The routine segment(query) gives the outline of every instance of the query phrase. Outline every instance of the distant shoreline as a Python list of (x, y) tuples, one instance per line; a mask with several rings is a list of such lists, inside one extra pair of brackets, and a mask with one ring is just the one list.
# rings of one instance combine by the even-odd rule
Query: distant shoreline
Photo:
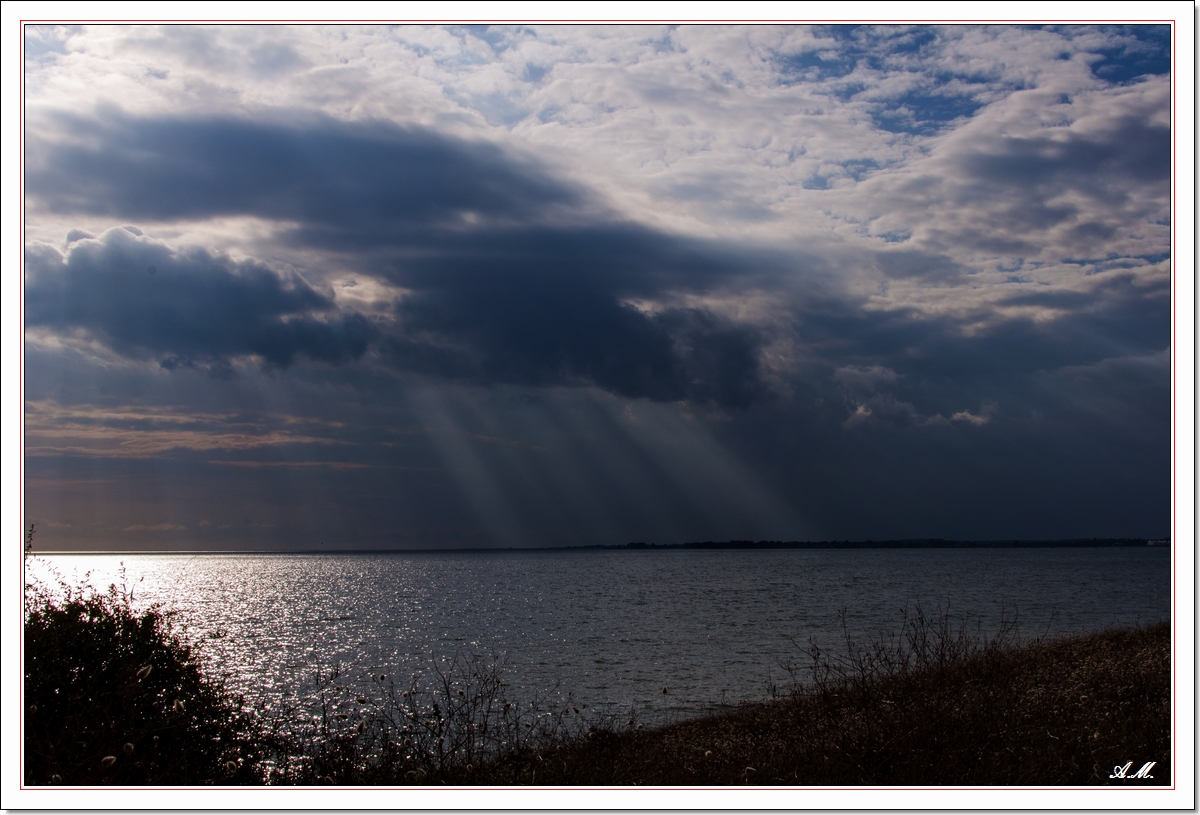
[(390, 549), (341, 549), (319, 548), (276, 550), (46, 550), (31, 553), (37, 555), (357, 555), (546, 552), (721, 550), (791, 550), (930, 549), (1017, 549), (1149, 547), (1165, 547), (1170, 545), (1170, 539), (1124, 538), (1085, 538), (1042, 540), (953, 540), (930, 538), (913, 539), (849, 541), (712, 541), (665, 544), (631, 542), (626, 544), (537, 547), (485, 547)]

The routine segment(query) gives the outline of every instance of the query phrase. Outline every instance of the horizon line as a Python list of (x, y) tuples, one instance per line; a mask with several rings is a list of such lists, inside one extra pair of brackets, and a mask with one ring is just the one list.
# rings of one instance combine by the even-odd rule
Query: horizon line
[(800, 541), (739, 540), (668, 543), (631, 542), (623, 544), (598, 544), (559, 546), (510, 546), (430, 548), (308, 548), (286, 549), (62, 549), (31, 551), (32, 555), (301, 555), (495, 553), (518, 552), (585, 551), (704, 550), (833, 549), (898, 548), (1076, 548), (1130, 546), (1165, 546), (1171, 543), (1171, 538), (1124, 537), (1091, 538), (1024, 539), (956, 539), (926, 538)]

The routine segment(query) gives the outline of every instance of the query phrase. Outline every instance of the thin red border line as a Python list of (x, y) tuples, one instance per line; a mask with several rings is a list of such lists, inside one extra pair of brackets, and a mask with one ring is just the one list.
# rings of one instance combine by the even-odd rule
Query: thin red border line
[(1177, 574), (1178, 459), (1177, 450), (1177, 313), (1177, 273), (1176, 255), (1177, 237), (1177, 133), (1176, 26), (1172, 25), (1172, 70), (1171, 79), (1172, 101), (1171, 137), (1172, 141), (1171, 170), (1172, 195), (1171, 222), (1171, 366), (1172, 373), (1171, 404), (1172, 420), (1171, 424), (1172, 490), (1171, 544), (1172, 626), (1172, 697), (1171, 722), (1172, 783), (1177, 784), (1178, 751), (1176, 747), (1176, 736), (1178, 732), (1178, 706), (1177, 701), (1178, 687), (1176, 667), (1178, 617), (1177, 612), (1178, 593)]
[[(1177, 285), (1175, 250), (1177, 243), (1177, 169), (1176, 164), (1177, 152), (1177, 84), (1176, 79), (1177, 57), (1177, 19), (1161, 20), (1156, 19), (1126, 20), (1106, 20), (1072, 20), (1058, 21), (1036, 20), (941, 20), (940, 24), (974, 24), (978, 25), (997, 24), (1018, 24), (1022, 22), (1039, 22), (1046, 25), (1055, 22), (1068, 22), (1081, 25), (1103, 22), (1125, 22), (1141, 24), (1170, 24), (1172, 31), (1172, 71), (1171, 75), (1172, 91), (1172, 170), (1171, 174), (1172, 186), (1172, 239), (1171, 243), (1172, 311), (1171, 321), (1172, 395), (1171, 407), (1172, 415), (1171, 433), (1172, 437), (1172, 544), (1171, 548), (1172, 566), (1172, 660), (1172, 785), (1167, 787), (1125, 786), (1110, 789), (1165, 791), (1177, 789), (1177, 774), (1178, 752), (1174, 747), (1174, 737), (1177, 733), (1178, 706), (1177, 701), (1178, 692), (1174, 664), (1176, 649), (1178, 589), (1177, 582), (1177, 481), (1178, 458), (1176, 453), (1177, 423), (1178, 416), (1176, 402), (1177, 374), (1177, 321), (1175, 312)], [(24, 25), (58, 23), (64, 21), (20, 20), (21, 38), (20, 50), (21, 64), (20, 81), (21, 103), (19, 117), (20, 128), (19, 145), (19, 166), (21, 190), (21, 226), (21, 255), (19, 266), (22, 270), (20, 287), (21, 291), (19, 314), (22, 331), (20, 343), (21, 357), (18, 364), (20, 379), (19, 390), (22, 407), (24, 403), (24, 308), (24, 213), (24, 103)], [(1053, 790), (1076, 790), (1109, 789), (1105, 786), (1065, 787), (934, 787), (930, 788), (914, 787), (765, 787), (753, 786), (746, 789), (767, 790), (828, 790), (835, 791), (858, 790), (868, 790), (967, 791), (979, 791), (995, 789), (1032, 790), (1036, 791)], [(312, 20), (273, 20), (267, 21), (241, 20), (234, 23), (251, 24), (257, 22), (266, 22), (279, 25), (311, 23), (323, 23), (349, 25), (365, 23), (405, 22), (412, 23), (451, 24), (446, 21), (430, 20), (409, 21), (387, 20), (354, 20), (350, 21)], [(613, 23), (630, 22), (641, 24), (661, 24), (672, 21), (655, 20), (619, 21), (610, 20), (600, 21), (576, 20), (565, 21), (545, 20), (491, 20), (492, 23), (531, 24), (571, 24), (584, 25), (599, 22)], [(824, 20), (759, 20), (674, 20), (677, 24), (723, 22), (765, 24), (779, 23), (783, 24), (818, 23), (834, 25), (840, 21)], [(66, 788), (44, 787), (25, 787), (23, 769), (24, 753), (22, 749), (19, 761), (21, 772), (20, 789), (26, 791), (55, 790)], [(149, 23), (153, 21), (119, 20), (71, 20), (80, 24)], [(181, 788), (130, 787), (102, 787), (98, 788), (70, 788), (74, 790), (97, 791), (108, 789), (131, 790), (176, 789)], [(20, 476), (22, 531), (24, 536), (24, 455), (21, 456)], [(933, 21), (923, 20), (874, 20), (870, 24), (904, 23), (911, 24), (937, 24)], [(231, 22), (218, 20), (175, 20), (160, 22), (156, 24), (186, 25), (199, 22), (214, 23)], [(710, 789), (715, 787), (641, 787), (638, 789), (676, 789), (694, 791)], [(598, 788), (576, 787), (542, 789), (604, 790), (613, 789), (618, 790), (633, 789), (629, 787), (604, 787)], [(211, 789), (234, 790), (259, 789), (255, 787), (195, 787), (186, 789)], [(356, 787), (355, 789), (403, 790), (414, 787)], [(468, 787), (454, 789), (505, 790), (514, 787)], [(21, 449), (24, 450), (24, 414), (22, 411), (21, 434)], [(23, 682), (19, 691), (22, 713), (24, 709), (23, 698), (24, 687)], [(23, 666), (23, 640), (22, 636), (19, 654)], [(22, 586), (24, 586), (24, 554), (22, 556)], [(23, 730), (24, 716), (21, 720), (21, 735), (23, 744)], [(460, 24), (483, 21), (453, 21)], [(25, 593), (22, 588), (22, 604)], [(715, 788), (724, 789), (728, 787), (720, 786)], [(443, 788), (423, 788), (428, 789), (447, 789)]]
[(215, 786), (211, 785), (166, 787), (136, 786), (113, 786), (91, 787), (57, 786), (20, 787), (29, 792), (152, 791), (196, 791), (247, 792), (253, 791), (276, 792), (281, 790), (376, 791), (382, 792), (419, 791), (499, 792), (508, 791), (594, 791), (599, 792), (686, 791), (701, 792), (719, 790), (782, 792), (798, 792), (909, 791), (916, 792), (1009, 791), (1087, 791), (1094, 790), (1136, 792), (1175, 792), (1176, 786), (1121, 785), (1012, 787), (1008, 786), (968, 787), (956, 786), (925, 787), (913, 786), (874, 787), (858, 786), (829, 787), (825, 786), (796, 787), (759, 785), (661, 786), (536, 786), (515, 784), (486, 786), (334, 786), (279, 786), (263, 785), (241, 786)]
[[(18, 267), (20, 271), (20, 300), (19, 304), (20, 330), (19, 390), (21, 405), (20, 441), (21, 445), (20, 480), (21, 520), (23, 545), (25, 532), (24, 468), (25, 461), (24, 450), (25, 413), (24, 408), (24, 357), (25, 351), (24, 332), (25, 210), (24, 142), (25, 72), (25, 41), (23, 23), (19, 28), (20, 42), (18, 53), (20, 57), (19, 163), (21, 199), (20, 204), (20, 257)], [(22, 581), (20, 594), (21, 608), (17, 617), (21, 622), (21, 630), (17, 636), (21, 678), (18, 696), (20, 703), (18, 731), (20, 740), (18, 767), (20, 774), (20, 789), (25, 790), (24, 761), (25, 754), (24, 721), (25, 706), (24, 701), (24, 622), (26, 577), (25, 570), (26, 564), (23, 546), (20, 572)]]
[(490, 791), (495, 792), (521, 790), (600, 791), (698, 791), (731, 790), (784, 792), (791, 791), (912, 791), (916, 792), (1003, 791), (1078, 791), (1101, 790), (1147, 792), (1171, 792), (1177, 788), (1173, 785), (1107, 785), (1014, 787), (1002, 785), (982, 786), (889, 786), (885, 787), (845, 786), (714, 785), (702, 786), (640, 786), (627, 785), (597, 786), (569, 785), (545, 786), (515, 784), (511, 785), (450, 786), (381, 785), (337, 786), (331, 788), (322, 785), (288, 786), (255, 785), (239, 786), (198, 785), (157, 787), (153, 786), (112, 786), (90, 787), (61, 785), (53, 786), (21, 787), (29, 791), (73, 791), (219, 791), (223, 792), (296, 790), (361, 791)]
[(189, 25), (202, 24), (249, 25), (263, 24), (286, 25), (312, 24), (349, 25), (367, 24), (450, 25), (489, 24), (498, 25), (538, 25), (543, 24), (566, 25), (680, 25), (695, 24), (794, 25), (809, 24), (832, 25), (1010, 25), (1033, 24), (1049, 25), (1064, 24), (1084, 25), (1105, 24), (1174, 24), (1178, 20), (1150, 18), (1042, 19), (981, 19), (879, 20), (782, 18), (778, 19), (713, 18), (680, 20), (676, 18), (656, 19), (541, 19), (537, 20), (480, 18), (476, 19), (395, 19), (391, 18), (346, 20), (314, 19), (187, 19), (165, 20), (156, 18), (138, 19), (90, 19), (61, 18), (20, 20), (20, 25), (81, 24), (122, 24)]

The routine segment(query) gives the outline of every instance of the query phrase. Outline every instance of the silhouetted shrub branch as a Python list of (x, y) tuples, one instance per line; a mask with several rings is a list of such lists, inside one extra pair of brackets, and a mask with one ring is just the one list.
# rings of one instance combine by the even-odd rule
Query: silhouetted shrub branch
[(255, 719), (220, 683), (206, 675), (194, 649), (173, 632), (170, 615), (157, 607), (136, 611), (132, 590), (113, 585), (105, 592), (74, 588), (61, 581), (56, 588), (27, 581), (24, 602), (24, 779), (30, 785), (60, 784), (81, 785), (110, 784), (152, 785), (218, 783), (223, 784), (259, 784), (268, 749)]
[[(521, 703), (510, 699), (505, 691), (503, 664), (498, 658), (460, 652), (442, 664), (435, 664), (429, 676), (415, 675), (403, 686), (385, 674), (371, 675), (372, 693), (342, 682), (340, 670), (317, 676), (313, 698), (321, 712), (312, 725), (291, 728), (286, 735), (288, 760), (272, 768), (271, 783), (304, 784), (367, 784), (425, 783), (471, 775), (477, 768), (506, 756), (523, 754), (584, 738), (589, 731), (612, 726), (609, 719), (572, 704), (570, 698), (554, 704), (554, 690)], [(291, 707), (277, 717), (280, 721), (302, 720)]]

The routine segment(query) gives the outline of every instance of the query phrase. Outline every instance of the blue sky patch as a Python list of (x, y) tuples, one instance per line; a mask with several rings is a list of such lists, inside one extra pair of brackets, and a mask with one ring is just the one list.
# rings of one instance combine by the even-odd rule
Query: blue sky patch
[(1103, 57), (1091, 65), (1092, 72), (1097, 78), (1117, 84), (1128, 82), (1147, 75), (1165, 75), (1171, 72), (1171, 28), (1166, 25), (1137, 25), (1124, 27), (1119, 30), (1122, 42), (1118, 45), (1095, 51)]
[(849, 160), (841, 163), (847, 174), (856, 181), (860, 181), (868, 175), (873, 170), (879, 169), (879, 163), (873, 159), (868, 158)]
[(811, 51), (779, 57), (780, 69), (789, 81), (818, 81), (834, 78), (840, 78), (851, 73), (858, 64), (854, 58), (843, 57), (833, 50), (824, 51)]
[(886, 106), (872, 113), (878, 127), (889, 132), (927, 135), (936, 132), (946, 123), (962, 117), (969, 117), (985, 105), (969, 96), (942, 94), (914, 91), (888, 102)]

